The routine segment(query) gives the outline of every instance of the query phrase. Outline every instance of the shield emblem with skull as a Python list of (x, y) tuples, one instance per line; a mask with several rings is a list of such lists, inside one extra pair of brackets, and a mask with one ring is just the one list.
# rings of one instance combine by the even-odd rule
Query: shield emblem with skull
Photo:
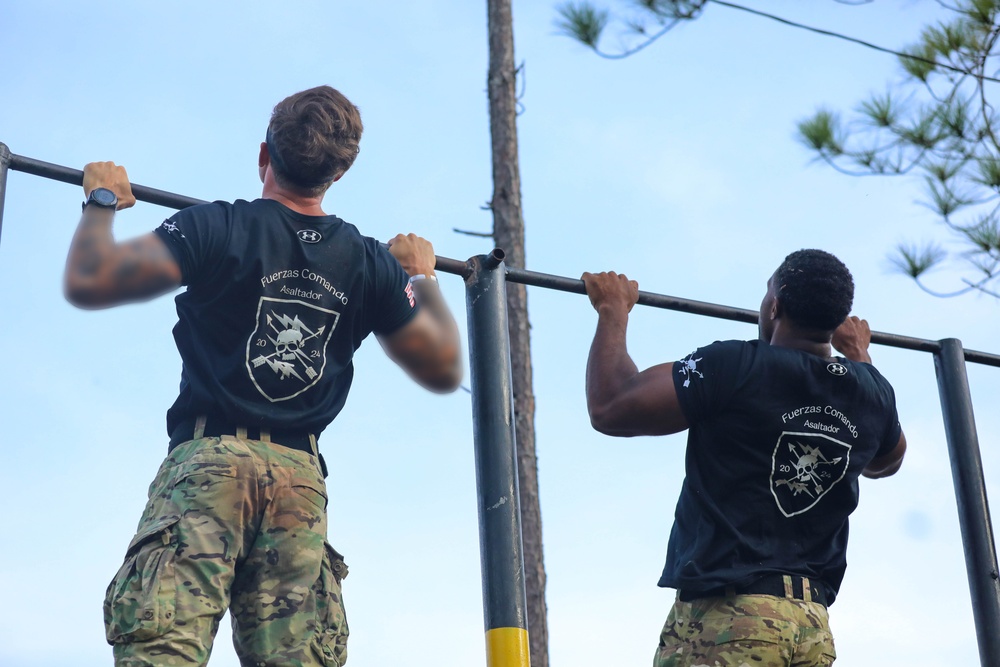
[(771, 491), (781, 512), (787, 517), (804, 513), (816, 505), (823, 496), (845, 476), (849, 463), (851, 445), (822, 434), (815, 433), (783, 432), (779, 438), (772, 456)]
[(247, 342), (246, 366), (253, 384), (264, 397), (273, 402), (283, 401), (298, 396), (316, 384), (322, 376), (326, 363), (326, 346), (338, 322), (340, 314), (302, 301), (261, 297), (258, 306), (256, 327)]

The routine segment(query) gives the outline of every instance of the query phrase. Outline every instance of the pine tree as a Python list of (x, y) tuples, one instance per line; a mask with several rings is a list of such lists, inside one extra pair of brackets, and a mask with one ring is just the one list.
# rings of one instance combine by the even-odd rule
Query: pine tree
[[(547, 610), (545, 596), (546, 576), (544, 566), (534, 427), (535, 401), (533, 391), (527, 295), (524, 284), (507, 283), (508, 330), (510, 338), (520, 507), (523, 547), (530, 662), (535, 667), (548, 667)], [(488, 84), (494, 191), (489, 206), (493, 214), (493, 236), (496, 246), (504, 250), (508, 265), (524, 268), (525, 264), (525, 242), (516, 127), (517, 101), (511, 0), (488, 0), (489, 65)]]
[[(798, 137), (817, 157), (842, 173), (853, 175), (910, 175), (920, 179), (925, 193), (925, 205), (937, 215), (957, 249), (949, 252), (939, 243), (901, 243), (890, 255), (891, 264), (914, 279), (922, 289), (937, 296), (953, 296), (974, 290), (1000, 298), (995, 280), (1000, 276), (1000, 124), (991, 100), (999, 89), (997, 41), (1000, 36), (1000, 0), (938, 0), (948, 18), (923, 30), (916, 43), (899, 53), (852, 38), (819, 30), (723, 0), (633, 0), (628, 18), (620, 18), (585, 1), (560, 5), (557, 28), (607, 58), (623, 58), (647, 47), (682, 22), (699, 18), (709, 3), (738, 9), (892, 53), (897, 53), (905, 78), (861, 103), (847, 122), (837, 112), (823, 107), (798, 124)], [(927, 271), (944, 263), (957, 268), (963, 287), (944, 293), (930, 288), (924, 282)], [(602, 37), (615, 18), (622, 40), (619, 52), (602, 50)], [(863, 4), (857, 1), (839, 0), (843, 4)]]

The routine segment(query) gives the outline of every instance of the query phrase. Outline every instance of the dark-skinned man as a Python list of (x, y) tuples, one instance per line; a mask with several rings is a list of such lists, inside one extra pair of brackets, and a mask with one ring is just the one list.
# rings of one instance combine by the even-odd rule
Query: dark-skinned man
[[(803, 667), (832, 665), (836, 655), (826, 608), (835, 600), (845, 572), (849, 516), (858, 504), (860, 475), (877, 479), (897, 472), (907, 446), (898, 421), (892, 387), (873, 367), (867, 351), (871, 335), (866, 321), (849, 316), (855, 287), (850, 272), (836, 257), (819, 250), (803, 250), (790, 254), (769, 279), (760, 311), (758, 340), (714, 342), (677, 361), (639, 371), (625, 348), (628, 314), (638, 298), (638, 283), (616, 273), (583, 274), (587, 292), (599, 318), (587, 366), (587, 405), (596, 430), (615, 436), (664, 435), (689, 430), (683, 483), (668, 544), (667, 562), (658, 585), (678, 589), (654, 658), (654, 667)], [(833, 357), (831, 344), (846, 357)]]
[(216, 202), (179, 211), (153, 232), (119, 244), (111, 231), (115, 212), (135, 204), (125, 169), (110, 162), (88, 164), (84, 170), (85, 208), (69, 252), (65, 275), (66, 298), (82, 308), (100, 308), (154, 297), (186, 285), (176, 301), (179, 320), (173, 332), (183, 363), (179, 396), (167, 414), (169, 451), (153, 482), (138, 530), (104, 600), (106, 629), (118, 667), (201, 666), (207, 662), (220, 620), (228, 608), (232, 616), (234, 644), (242, 664), (272, 667), (338, 666), (345, 664), (348, 631), (340, 586), (348, 568), (327, 541), (325, 464), (318, 450), (317, 437), (343, 408), (353, 375), (352, 355), (369, 333), (375, 333), (387, 354), (423, 387), (443, 393), (457, 388), (462, 375), (458, 329), (436, 283), (432, 244), (413, 234), (395, 236), (386, 248), (322, 208), (324, 195), (354, 163), (363, 125), (356, 107), (335, 89), (324, 85), (289, 96), (274, 108), (257, 160), (263, 195), (254, 201)]

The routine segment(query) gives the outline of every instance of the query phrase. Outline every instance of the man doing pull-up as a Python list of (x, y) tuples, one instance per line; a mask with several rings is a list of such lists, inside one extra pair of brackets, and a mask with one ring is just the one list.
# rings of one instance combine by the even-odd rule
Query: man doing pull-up
[(69, 252), (65, 275), (66, 297), (81, 308), (100, 308), (153, 297), (186, 285), (176, 300), (178, 320), (173, 333), (183, 363), (179, 396), (167, 413), (169, 451), (152, 484), (139, 527), (105, 599), (106, 630), (118, 667), (202, 666), (207, 662), (221, 617), (230, 609), (236, 650), (242, 664), (263, 667), (341, 666), (346, 660), (347, 626), (340, 586), (348, 568), (327, 541), (325, 467), (317, 446), (318, 437), (343, 408), (353, 376), (352, 354), (374, 332), (387, 353), (421, 385), (435, 391), (454, 391), (462, 375), (458, 329), (436, 283), (434, 248), (415, 234), (395, 236), (388, 249), (322, 208), (324, 195), (355, 161), (363, 128), (357, 108), (334, 88), (322, 86), (291, 95), (274, 108), (258, 158), (262, 198), (200, 205), (177, 212), (152, 233), (118, 244), (111, 233), (115, 212), (136, 203), (124, 168), (110, 163), (92, 163), (84, 169), (85, 208)]
[[(677, 596), (662, 632), (654, 667), (803, 667), (831, 665), (836, 656), (826, 608), (835, 601), (846, 569), (848, 517), (858, 505), (860, 475), (877, 479), (897, 472), (907, 446), (898, 422), (893, 388), (872, 365), (867, 351), (871, 334), (866, 321), (850, 317), (854, 286), (850, 272), (836, 257), (820, 250), (803, 250), (789, 254), (768, 281), (759, 316), (759, 340), (714, 342), (677, 362), (658, 365), (640, 372), (625, 349), (628, 314), (638, 298), (638, 284), (617, 273), (583, 274), (587, 292), (599, 318), (586, 370), (587, 402), (592, 424), (599, 431), (613, 436), (664, 435), (688, 429), (685, 470), (660, 586), (677, 589)], [(831, 344), (848, 358), (832, 356)]]

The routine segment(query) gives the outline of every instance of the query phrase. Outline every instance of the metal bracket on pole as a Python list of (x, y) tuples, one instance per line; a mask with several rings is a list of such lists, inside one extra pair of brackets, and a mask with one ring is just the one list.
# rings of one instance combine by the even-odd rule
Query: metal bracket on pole
[(937, 377), (958, 508), (961, 533), (964, 547), (980, 658), (983, 666), (1000, 666), (1000, 574), (987, 497), (984, 474), (964, 358), (964, 351), (960, 341), (952, 338), (939, 341), (942, 348), (934, 354)]
[(526, 667), (530, 665), (519, 501), (509, 337), (506, 307), (504, 253), (498, 249), (489, 254), (469, 259), (470, 272), (466, 276), (470, 363), (473, 405), (473, 417), (487, 658), (487, 667)]
[(0, 142), (0, 237), (2, 237), (3, 214), (4, 208), (7, 176), (11, 159), (11, 154), (9, 149), (6, 144)]

